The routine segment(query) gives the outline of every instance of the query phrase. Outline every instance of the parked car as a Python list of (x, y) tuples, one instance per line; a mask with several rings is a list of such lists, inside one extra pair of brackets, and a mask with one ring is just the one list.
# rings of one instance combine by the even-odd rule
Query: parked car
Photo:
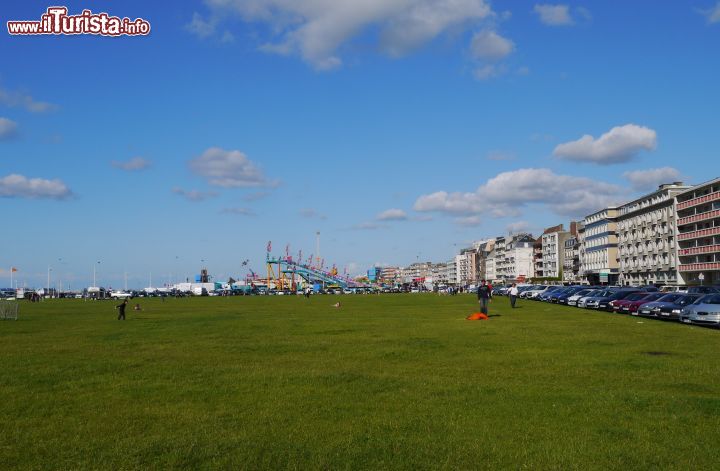
[(565, 303), (569, 306), (576, 306), (579, 299), (589, 295), (597, 290), (592, 289), (583, 288), (567, 297)]
[(551, 297), (551, 302), (559, 304), (567, 304), (567, 300), (576, 293), (581, 291), (585, 291), (583, 287), (573, 286), (575, 287), (570, 287), (557, 294), (553, 294)]
[(637, 311), (637, 315), (644, 317), (657, 317), (657, 314), (662, 306), (666, 305), (675, 305), (675, 302), (684, 296), (682, 293), (672, 292), (663, 292), (664, 295), (656, 300), (642, 304)]
[(609, 310), (616, 312), (623, 312), (627, 313), (628, 311), (627, 305), (632, 302), (638, 300), (643, 299), (651, 293), (641, 291), (632, 294), (622, 299), (617, 299), (609, 303)]
[(548, 286), (546, 285), (534, 285), (533, 288), (523, 292), (521, 297), (529, 299), (533, 298), (544, 291)]
[(659, 313), (659, 317), (663, 319), (674, 320), (679, 320), (681, 312), (684, 307), (692, 304), (704, 296), (703, 294), (695, 293), (693, 294), (687, 294), (678, 300), (676, 302), (672, 307), (668, 306), (661, 306)]
[(720, 289), (716, 287), (710, 286), (692, 286), (687, 289), (688, 294), (694, 294), (698, 293), (705, 294), (709, 294), (720, 293)]
[(549, 286), (541, 293), (539, 293), (536, 297), (532, 298), (535, 299), (543, 301), (549, 301), (549, 297), (554, 293), (562, 289), (564, 289), (564, 286)]
[(625, 306), (628, 310), (622, 312), (627, 312), (631, 315), (636, 316), (638, 315), (638, 309), (644, 304), (648, 302), (652, 302), (657, 300), (663, 297), (664, 293), (657, 292), (653, 292), (641, 299), (628, 302)]
[(605, 291), (604, 295), (595, 297), (586, 303), (587, 308), (602, 310), (613, 310), (610, 306), (610, 302), (623, 299), (639, 291), (638, 289), (614, 289)]
[(592, 300), (596, 297), (601, 296), (606, 293), (610, 293), (608, 291), (601, 289), (595, 289), (586, 295), (580, 298), (576, 302), (576, 306), (579, 308), (587, 308), (588, 301)]
[(681, 322), (692, 324), (708, 325), (716, 327), (720, 327), (720, 293), (708, 294), (698, 299), (693, 303), (686, 306), (682, 309), (679, 317)]

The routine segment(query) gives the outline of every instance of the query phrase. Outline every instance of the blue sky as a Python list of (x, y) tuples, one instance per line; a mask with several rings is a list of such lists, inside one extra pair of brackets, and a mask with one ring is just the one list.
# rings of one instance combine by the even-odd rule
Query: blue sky
[[(216, 0), (157, 4), (148, 2), (67, 2), (71, 15), (84, 9), (150, 21), (151, 35), (134, 37), (0, 35), (0, 204), (4, 217), (0, 258), (0, 286), (9, 284), (9, 268), (15, 265), (21, 285), (44, 286), (48, 270), (75, 289), (90, 284), (95, 264), (100, 285), (121, 286), (125, 271), (132, 286), (157, 285), (191, 276), (205, 264), (218, 279), (244, 275), (243, 260), (261, 272), (268, 239), (276, 252), (314, 253), (315, 231), (321, 231), (321, 252), (326, 261), (357, 274), (375, 263), (404, 265), (419, 260), (445, 261), (466, 242), (519, 229), (534, 231), (579, 217), (606, 204), (626, 201), (668, 179), (696, 183), (718, 176), (717, 154), (720, 4), (714, 1), (679, 2), (621, 1), (556, 3), (465, 0), (388, 0), (383, 2), (347, 0)], [(37, 20), (50, 4), (31, 1), (4, 6), (1, 20)]]

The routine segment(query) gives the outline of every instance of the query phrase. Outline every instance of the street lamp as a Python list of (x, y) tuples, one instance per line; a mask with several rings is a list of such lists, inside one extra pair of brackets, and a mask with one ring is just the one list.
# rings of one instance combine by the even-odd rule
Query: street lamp
[(49, 297), (50, 293), (50, 273), (52, 270), (53, 269), (49, 266), (48, 265), (47, 274), (47, 294)]

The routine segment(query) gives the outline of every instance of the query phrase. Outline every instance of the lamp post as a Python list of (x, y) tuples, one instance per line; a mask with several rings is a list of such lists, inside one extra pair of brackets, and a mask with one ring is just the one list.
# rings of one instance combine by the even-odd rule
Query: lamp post
[(50, 293), (50, 273), (52, 270), (53, 269), (49, 266), (48, 265), (47, 274), (47, 294), (49, 297)]

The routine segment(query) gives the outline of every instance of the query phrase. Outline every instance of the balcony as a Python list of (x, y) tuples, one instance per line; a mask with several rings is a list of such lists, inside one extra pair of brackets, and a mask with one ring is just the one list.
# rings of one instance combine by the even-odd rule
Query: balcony
[(716, 252), (720, 252), (720, 245), (707, 245), (709, 246), (704, 246), (685, 249), (681, 249), (678, 251), (678, 255), (685, 256), (691, 255), (712, 253)]
[(682, 202), (677, 203), (677, 210), (680, 210), (699, 205), (704, 203), (709, 202), (720, 200), (720, 192), (715, 192), (697, 198)]
[(714, 210), (712, 211), (706, 212), (690, 216), (679, 218), (677, 224), (682, 225), (698, 222), (720, 217), (720, 210)]
[(693, 272), (711, 270), (720, 270), (720, 262), (710, 262), (706, 263), (700, 263), (680, 265), (679, 267), (679, 271), (684, 272)]
[(678, 234), (678, 240), (686, 240), (716, 235), (720, 234), (720, 227), (715, 227), (684, 233)]

